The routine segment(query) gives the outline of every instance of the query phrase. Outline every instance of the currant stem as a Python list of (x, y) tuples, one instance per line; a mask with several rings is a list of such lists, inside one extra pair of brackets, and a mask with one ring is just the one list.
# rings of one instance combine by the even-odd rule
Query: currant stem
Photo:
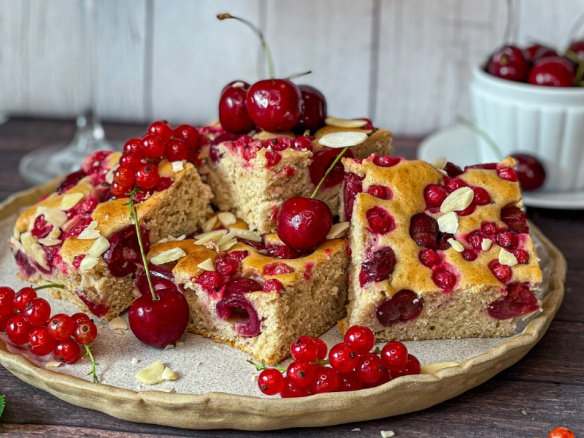
[[(271, 368), (267, 366), (263, 363), (263, 361), (261, 365), (255, 363), (253, 360), (250, 359), (246, 361), (255, 367), (257, 371), (262, 371), (266, 369), (267, 369)], [(282, 367), (277, 363), (272, 367), (282, 372), (286, 372), (286, 368)]]
[(275, 77), (275, 74), (273, 60), (271, 52), (265, 40), (263, 33), (254, 24), (247, 20), (239, 17), (233, 16), (228, 13), (221, 13), (216, 15), (219, 20), (234, 19), (239, 21), (245, 24), (257, 35), (260, 40), (264, 53), (268, 70), (268, 74), (270, 79)]
[(335, 159), (331, 164), (321, 179), (314, 191), (310, 197), (311, 199), (315, 198), (315, 197), (318, 192), (324, 181), (335, 166), (346, 152), (349, 148), (350, 147), (345, 147), (341, 152)]
[(464, 118), (465, 117), (460, 117), (461, 124), (462, 124), (480, 137), (485, 140), (491, 149), (501, 162), (504, 158), (502, 154), (495, 141), (483, 130), (470, 121)]
[(39, 286), (32, 288), (36, 291), (49, 288), (59, 288), (63, 289), (65, 288), (64, 285), (54, 283), (51, 283), (40, 286)]
[(96, 368), (97, 364), (94, 359), (94, 358), (90, 349), (90, 345), (85, 344), (84, 347), (86, 351), (86, 352), (83, 358), (89, 357), (92, 365), (91, 371), (87, 375), (92, 375), (92, 379), (94, 383), (99, 383), (99, 380), (96, 372)]
[(296, 79), (310, 74), (313, 72), (310, 70), (307, 71), (293, 74), (285, 78), (285, 79), (289, 80)]
[(130, 216), (134, 223), (135, 228), (141, 256), (143, 265), (150, 291), (152, 295), (153, 301), (158, 301), (159, 299), (155, 292), (152, 284), (150, 272), (144, 249), (142, 240), (140, 230), (137, 214), (134, 203), (135, 196), (136, 192), (135, 186), (130, 194), (130, 199), (128, 203), (130, 210)]

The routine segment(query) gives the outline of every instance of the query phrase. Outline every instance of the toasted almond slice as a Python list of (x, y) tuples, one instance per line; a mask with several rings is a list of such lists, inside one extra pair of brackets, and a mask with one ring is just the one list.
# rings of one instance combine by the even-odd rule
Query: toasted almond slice
[(162, 378), (166, 381), (173, 381), (177, 380), (179, 376), (178, 375), (176, 372), (171, 369), (167, 367), (165, 367), (163, 372), (162, 374)]
[(443, 213), (447, 213), (464, 210), (466, 208), (471, 204), (474, 197), (474, 191), (469, 187), (462, 187), (452, 192), (446, 199), (445, 199), (440, 207), (440, 211)]
[(61, 366), (62, 362), (58, 361), (49, 361), (43, 366), (47, 369), (52, 368), (56, 368), (60, 366)]
[(439, 230), (443, 233), (447, 233), (452, 234), (456, 233), (458, 226), (458, 217), (455, 212), (451, 212), (441, 216), (437, 219)]
[(44, 238), (38, 240), (39, 243), (45, 246), (54, 246), (60, 244), (62, 241), (59, 239), (55, 239), (48, 237)]
[(382, 438), (391, 438), (395, 437), (395, 432), (390, 430), (386, 430), (388, 431), (381, 431), (380, 433)]
[(183, 161), (175, 161), (171, 163), (173, 171), (176, 172), (178, 172), (184, 170), (184, 166)]
[(173, 393), (176, 391), (174, 387), (163, 383), (160, 387), (156, 388), (157, 391), (162, 392), (169, 393)]
[(164, 364), (159, 360), (138, 372), (135, 376), (138, 381), (143, 384), (148, 385), (152, 385), (160, 383), (164, 381), (162, 375), (164, 371)]
[(342, 128), (361, 128), (365, 126), (368, 122), (364, 120), (354, 119), (346, 119), (330, 116), (325, 119), (325, 124), (330, 126)]
[(217, 216), (214, 216), (208, 220), (202, 225), (202, 229), (204, 233), (211, 231), (215, 226), (218, 220)]
[(443, 157), (435, 161), (433, 164), (434, 167), (439, 170), (443, 170), (445, 167), (447, 163), (447, 159)]
[(421, 373), (424, 374), (433, 374), (438, 371), (442, 369), (447, 368), (458, 366), (457, 362), (450, 361), (446, 361), (444, 362), (439, 362), (425, 365), (421, 367)]
[(221, 223), (224, 227), (229, 227), (229, 226), (234, 224), (238, 221), (236, 217), (233, 213), (229, 212), (222, 212), (217, 214), (217, 217)]
[[(42, 213), (40, 214), (44, 214), (45, 220), (49, 223), (56, 227), (60, 227), (68, 221), (67, 214), (63, 211), (59, 209), (55, 208), (43, 208)], [(36, 210), (40, 210), (40, 206), (39, 208)]]
[(197, 267), (206, 271), (215, 271), (215, 268), (213, 262), (210, 258), (207, 259), (197, 265)]
[(62, 197), (61, 202), (59, 208), (61, 210), (68, 210), (70, 209), (79, 203), (80, 200), (84, 198), (84, 194), (82, 193), (67, 193)]
[(117, 169), (120, 166), (116, 166), (114, 167), (113, 167), (107, 172), (105, 176), (105, 180), (108, 184), (112, 184), (114, 179), (114, 174)]
[(109, 321), (108, 326), (110, 330), (125, 330), (129, 329), (127, 323), (119, 316)]
[(36, 240), (32, 234), (31, 232), (23, 232), (20, 237), (20, 241), (22, 245), (26, 251), (30, 251), (31, 247), (35, 244), (36, 244)]
[(230, 229), (229, 227), (229, 232), (233, 233), (236, 237), (239, 237), (248, 240), (259, 242), (263, 241), (262, 240), (261, 236), (249, 230), (242, 229), (231, 227)]
[(505, 249), (501, 248), (498, 258), (500, 263), (511, 267), (517, 265), (518, 261), (515, 255), (505, 250)]
[(318, 141), (321, 145), (333, 148), (341, 148), (354, 146), (358, 145), (362, 143), (368, 138), (367, 134), (363, 132), (347, 131), (340, 131), (327, 134), (321, 137)]
[(254, 139), (258, 139), (263, 140), (273, 138), (281, 137), (285, 137), (294, 138), (294, 134), (287, 132), (275, 133), (267, 131), (262, 130), (253, 136)]
[(232, 240), (235, 236), (232, 232), (229, 232), (225, 234), (216, 242), (218, 246), (220, 246)]
[(343, 236), (348, 229), (350, 225), (349, 222), (339, 222), (341, 223), (334, 224), (329, 232), (326, 237), (328, 239), (335, 239), (340, 237)]
[(238, 243), (237, 239), (231, 239), (231, 240), (221, 245), (220, 244), (219, 250), (222, 251), (226, 251), (230, 249), (235, 245)]
[(186, 252), (182, 248), (178, 247), (175, 247), (168, 250), (155, 255), (149, 260), (155, 265), (161, 265), (167, 263), (173, 262), (185, 256), (186, 256)]
[(61, 231), (59, 228), (55, 227), (53, 227), (48, 236), (49, 238), (56, 239), (60, 237), (61, 235)]
[(223, 235), (227, 233), (227, 230), (222, 229), (224, 230), (216, 230), (208, 232), (195, 236), (196, 240), (197, 239), (194, 243), (197, 245), (203, 245), (208, 242), (212, 241), (216, 241), (220, 239)]
[(176, 348), (175, 347), (175, 345), (173, 344), (169, 344), (165, 346), (164, 349), (164, 350), (168, 350)]
[(110, 246), (109, 242), (105, 237), (101, 236), (96, 239), (91, 247), (88, 251), (87, 253), (89, 256), (98, 257), (102, 255)]
[(482, 242), (481, 243), (481, 249), (484, 251), (488, 251), (492, 246), (493, 242), (491, 239), (487, 238), (483, 238)]
[(449, 238), (447, 241), (455, 251), (459, 252), (463, 252), (464, 250), (464, 248), (462, 244), (454, 239), (455, 238)]
[(78, 235), (78, 239), (85, 240), (96, 239), (101, 236), (100, 235), (99, 231), (96, 230), (97, 225), (98, 227), (98, 222), (94, 220), (89, 223), (89, 225)]
[(97, 257), (89, 256), (89, 255), (84, 258), (83, 259), (80, 264), (80, 270), (84, 271), (88, 271), (94, 267), (98, 264), (99, 260)]

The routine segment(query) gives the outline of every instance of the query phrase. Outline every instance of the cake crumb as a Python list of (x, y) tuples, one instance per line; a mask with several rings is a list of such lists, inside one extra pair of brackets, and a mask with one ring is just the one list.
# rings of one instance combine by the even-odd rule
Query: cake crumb
[(168, 350), (176, 348), (175, 347), (175, 345), (173, 344), (169, 344), (163, 348), (165, 349), (163, 350)]
[(134, 356), (131, 360), (131, 363), (134, 364), (138, 364), (140, 361), (141, 360), (135, 357)]
[(251, 375), (251, 379), (253, 382), (257, 382), (258, 378), (258, 376), (253, 374)]
[(382, 431), (380, 432), (382, 437), (385, 438), (390, 438), (395, 436), (395, 432), (394, 432), (390, 430), (388, 431)]
[(59, 361), (51, 361), (47, 363), (46, 363), (44, 367), (47, 368), (56, 368), (60, 366), (61, 366), (62, 363)]
[(180, 348), (184, 347), (185, 344), (184, 341), (177, 341), (175, 345), (177, 347), (175, 348)]

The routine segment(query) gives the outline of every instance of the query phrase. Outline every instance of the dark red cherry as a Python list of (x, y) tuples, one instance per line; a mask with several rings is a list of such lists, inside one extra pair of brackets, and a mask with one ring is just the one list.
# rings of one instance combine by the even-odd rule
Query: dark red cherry
[[(178, 291), (178, 287), (174, 282), (174, 276), (171, 269), (167, 268), (163, 265), (156, 265), (149, 263), (150, 279), (153, 287), (155, 291), (162, 290), (174, 290)], [(151, 294), (146, 273), (144, 269), (140, 269), (136, 276), (135, 285), (141, 295)]]
[(463, 173), (463, 171), (460, 167), (455, 164), (451, 162), (447, 162), (443, 170), (445, 171), (450, 178), (455, 178), (461, 174)]
[[(313, 160), (309, 168), (309, 172), (311, 181), (314, 186), (317, 186), (332, 163), (342, 151), (342, 149), (324, 148), (313, 154)], [(323, 184), (323, 187), (328, 188), (336, 186), (342, 182), (344, 177), (344, 168), (340, 159), (328, 175)], [(353, 154), (351, 150), (347, 150), (343, 156), (346, 158), (353, 158)]]
[(411, 218), (410, 227), (410, 235), (415, 242), (421, 247), (433, 249), (437, 248), (438, 231), (438, 224), (436, 220), (430, 216), (429, 216), (424, 213), (419, 213)]
[(257, 281), (250, 278), (241, 277), (233, 280), (228, 283), (225, 290), (223, 297), (225, 299), (229, 298), (236, 295), (242, 295), (249, 292), (259, 291), (263, 290), (263, 286)]
[(299, 120), (296, 128), (298, 131), (311, 130), (316, 130), (324, 126), (327, 115), (327, 103), (323, 94), (317, 89), (308, 85), (299, 85), (298, 87), (301, 93), (302, 102)]
[(246, 96), (249, 89), (249, 84), (241, 81), (234, 81), (224, 87), (219, 100), (219, 118), (222, 127), (228, 132), (239, 134), (244, 134), (252, 130), (255, 126), (248, 112), (246, 105)]
[(348, 221), (351, 219), (353, 207), (356, 195), (362, 192), (362, 181), (364, 178), (357, 175), (353, 173), (346, 173), (344, 179), (343, 195), (344, 207), (344, 220)]
[(299, 88), (289, 80), (283, 79), (268, 79), (257, 82), (250, 87), (247, 93), (246, 100), (246, 104), (248, 112), (251, 118), (256, 125), (263, 130), (271, 132), (279, 132), (290, 131), (297, 123), (300, 117), (301, 95)]
[(374, 252), (361, 266), (361, 270), (359, 274), (359, 280), (361, 287), (372, 281), (377, 282), (386, 280), (393, 273), (396, 262), (395, 252), (389, 247), (385, 247)]
[(527, 224), (527, 218), (525, 212), (518, 207), (510, 205), (512, 206), (507, 206), (501, 209), (500, 216), (501, 220), (507, 225), (512, 232), (517, 233), (529, 233), (529, 228)]
[(418, 317), (423, 310), (424, 300), (415, 293), (413, 291), (404, 289), (399, 291), (391, 297), (382, 302), (377, 309), (376, 316), (381, 325), (388, 327), (400, 322), (404, 322), (412, 320)]
[(167, 290), (163, 289), (156, 292), (159, 300), (154, 300), (151, 294), (145, 294), (135, 300), (130, 307), (128, 319), (131, 330), (138, 339), (145, 344), (153, 347), (162, 348), (179, 340), (185, 332), (189, 321), (189, 306), (187, 301), (183, 294), (174, 290)]
[(524, 54), (527, 61), (532, 63), (543, 57), (556, 56), (558, 55), (555, 50), (546, 46), (539, 44), (532, 44), (532, 45), (524, 49)]
[(79, 170), (66, 176), (63, 180), (59, 185), (56, 191), (60, 194), (65, 192), (74, 186), (83, 178), (87, 175), (83, 170)]
[[(217, 316), (222, 319), (234, 324), (235, 331), (238, 335), (246, 337), (253, 337), (259, 335), (261, 331), (261, 321), (252, 303), (241, 294), (236, 294), (225, 298), (218, 302), (216, 306)], [(262, 290), (260, 285), (258, 290)]]
[(277, 233), (280, 239), (290, 247), (295, 250), (309, 250), (314, 248), (324, 241), (332, 226), (333, 220), (333, 216), (331, 211), (327, 204), (320, 200), (302, 197), (295, 197), (285, 201), (280, 210), (277, 219)]
[(528, 62), (525, 58), (523, 51), (516, 46), (508, 45), (498, 50), (492, 55), (487, 64), (487, 72), (494, 76), (512, 81), (524, 82), (526, 80), (529, 66)]
[(537, 311), (540, 308), (538, 300), (527, 284), (523, 283), (515, 283), (507, 286), (507, 294), (490, 304), (488, 308), (488, 312), (491, 317), (500, 320), (513, 318)]
[[(103, 255), (103, 257), (112, 275), (116, 277), (123, 277), (134, 273), (136, 269), (136, 263), (142, 263), (136, 231), (134, 225), (130, 225), (113, 234), (109, 239), (110, 245)], [(149, 234), (145, 228), (141, 227), (140, 229), (142, 241), (144, 247), (144, 251), (147, 253), (149, 249)]]
[(520, 187), (525, 191), (529, 191), (539, 189), (544, 184), (546, 176), (545, 170), (541, 162), (535, 157), (531, 155), (522, 153), (517, 153), (511, 155), (517, 162), (516, 171), (518, 175)]
[(575, 71), (572, 63), (565, 58), (554, 56), (556, 57), (547, 57), (537, 60), (529, 71), (528, 82), (531, 84), (542, 86), (561, 87), (570, 87), (574, 85), (575, 77)]

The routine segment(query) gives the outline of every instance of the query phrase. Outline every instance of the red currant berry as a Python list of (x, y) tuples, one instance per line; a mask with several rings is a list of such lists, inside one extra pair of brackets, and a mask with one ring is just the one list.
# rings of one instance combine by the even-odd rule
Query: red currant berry
[(373, 332), (368, 327), (355, 325), (349, 328), (344, 336), (344, 342), (348, 345), (353, 348), (356, 353), (361, 354), (369, 353), (375, 344), (375, 336)]
[(440, 258), (436, 252), (434, 250), (425, 248), (421, 250), (418, 256), (419, 259), (422, 264), (427, 267), (431, 267), (435, 265), (440, 263)]
[(72, 319), (75, 325), (77, 325), (85, 321), (91, 321), (90, 317), (86, 314), (82, 312), (79, 312), (72, 315), (71, 314), (71, 319)]
[(119, 166), (114, 173), (114, 182), (117, 182), (120, 186), (127, 187), (132, 187), (135, 182), (135, 171), (127, 167)]
[(29, 334), (28, 341), (29, 348), (32, 353), (37, 356), (44, 356), (52, 352), (56, 345), (56, 341), (51, 337), (49, 333), (48, 328), (44, 327), (36, 327), (31, 330)]
[(313, 340), (317, 343), (318, 349), (317, 354), (317, 358), (321, 360), (324, 360), (327, 354), (327, 352), (328, 348), (326, 344), (322, 339), (318, 338), (313, 338)]
[(302, 361), (310, 363), (315, 361), (317, 357), (318, 353), (318, 345), (312, 337), (308, 336), (301, 336), (294, 341), (291, 345), (290, 349), (291, 355), (294, 359), (298, 361)]
[(83, 321), (76, 325), (73, 334), (76, 341), (81, 344), (86, 345), (90, 344), (94, 341), (97, 336), (97, 328), (95, 324), (91, 321)]
[(50, 319), (47, 327), (48, 327), (50, 335), (57, 341), (63, 341), (71, 338), (75, 329), (76, 325), (72, 318), (68, 315), (60, 313), (53, 316)]
[(278, 292), (278, 293), (282, 291), (284, 287), (280, 281), (276, 279), (269, 279), (264, 283), (262, 291), (267, 292)]
[(295, 384), (289, 379), (285, 377), (284, 382), (284, 387), (281, 392), (281, 398), (292, 398), (303, 397), (308, 395), (308, 388), (304, 387), (300, 387)]
[(373, 353), (368, 353), (359, 357), (358, 363), (356, 367), (356, 375), (359, 380), (366, 384), (369, 383), (373, 383), (379, 380), (382, 376), (383, 368), (380, 357)]
[(341, 380), (338, 373), (333, 368), (327, 367), (319, 367), (315, 372), (313, 380), (309, 386), (309, 391), (314, 394), (335, 392), (339, 390), (341, 384)]
[(383, 368), (381, 374), (380, 378), (374, 382), (370, 383), (363, 383), (363, 387), (366, 388), (371, 388), (379, 386), (390, 381), (392, 377), (387, 369)]
[(112, 186), (111, 184), (110, 190), (112, 195), (117, 198), (121, 198), (128, 197), (130, 193), (132, 190), (132, 186), (124, 186), (118, 183), (117, 181), (113, 181)]
[(300, 117), (301, 95), (299, 88), (289, 80), (283, 79), (269, 79), (257, 82), (250, 87), (246, 96), (246, 106), (249, 114), (252, 120), (257, 126), (263, 130), (271, 132), (279, 132), (290, 131), (297, 123)]
[(68, 364), (72, 364), (78, 361), (81, 355), (81, 351), (80, 347), (78, 343), (72, 339), (68, 339), (57, 342), (53, 352), (59, 361)]
[(285, 381), (283, 376), (281, 372), (274, 368), (263, 369), (258, 378), (258, 386), (260, 390), (263, 394), (271, 396), (275, 395), (279, 393), (284, 389), (284, 385)]
[(333, 346), (330, 351), (329, 356), (329, 362), (332, 368), (333, 368), (340, 373), (343, 374), (349, 373), (354, 370), (358, 362), (358, 356), (354, 349), (348, 345), (344, 343), (340, 343)]
[(0, 332), (4, 331), (6, 329), (7, 323), (10, 318), (13, 315), (0, 315)]
[(25, 318), (22, 314), (11, 315), (6, 324), (6, 332), (8, 337), (11, 342), (17, 345), (22, 345), (28, 342), (28, 335), (32, 328), (30, 324)]
[(324, 241), (332, 226), (333, 222), (333, 217), (330, 208), (327, 204), (320, 200), (302, 197), (293, 197), (284, 202), (281, 207), (277, 219), (277, 232), (280, 239), (290, 247), (295, 250), (310, 250), (314, 248)]
[(166, 158), (171, 162), (175, 161), (188, 160), (190, 152), (189, 148), (186, 143), (182, 140), (177, 138), (172, 138), (167, 142), (166, 147)]
[(38, 297), (31, 300), (25, 307), (22, 313), (29, 323), (34, 327), (38, 327), (44, 325), (48, 320), (51, 314), (51, 308), (49, 302), (43, 298)]
[(354, 371), (347, 374), (340, 374), (339, 376), (341, 380), (339, 391), (353, 391), (358, 390), (363, 388), (363, 384), (357, 377), (356, 373)]
[(150, 164), (144, 164), (139, 167), (136, 173), (136, 182), (138, 186), (141, 190), (146, 191), (150, 190), (156, 187), (160, 180), (157, 166)]
[(380, 358), (383, 366), (391, 372), (401, 371), (406, 367), (408, 360), (408, 354), (407, 347), (403, 343), (396, 341), (386, 343), (382, 349)]
[(395, 377), (410, 375), (420, 374), (421, 370), (421, 366), (419, 361), (414, 355), (408, 354), (408, 357), (406, 366), (403, 370), (395, 372), (396, 376)]
[(0, 316), (4, 316), (12, 314), (15, 310), (14, 297), (15, 299), (15, 292), (12, 288), (5, 286), (0, 286)]
[(158, 159), (164, 156), (165, 150), (165, 143), (162, 139), (155, 135), (147, 134), (142, 139), (141, 147), (142, 157), (149, 159)]
[(286, 373), (286, 377), (292, 382), (296, 385), (300, 387), (307, 387), (312, 382), (314, 375), (316, 367), (307, 362), (301, 361), (293, 361), (288, 367)]
[(139, 167), (142, 163), (141, 164), (141, 159), (137, 154), (133, 153), (126, 153), (120, 157), (119, 163), (120, 167), (125, 167), (135, 172)]
[(448, 195), (447, 191), (443, 186), (435, 184), (430, 184), (424, 188), (423, 194), (428, 208), (436, 208), (441, 206), (441, 205)]
[(183, 140), (187, 146), (191, 149), (195, 149), (198, 145), (200, 140), (200, 135), (198, 131), (195, 127), (185, 124), (176, 127), (174, 131), (174, 136), (179, 139)]
[(17, 291), (19, 292), (15, 295), (14, 302), (14, 306), (16, 311), (22, 312), (25, 308), (28, 303), (33, 299), (37, 297), (37, 292), (31, 287), (25, 287)]
[(473, 187), (472, 189), (474, 193), (473, 203), (480, 206), (486, 205), (490, 203), (491, 202), (491, 198), (487, 191), (483, 188), (479, 187)]
[(131, 138), (124, 144), (123, 148), (124, 154), (132, 154), (138, 158), (142, 158), (141, 147), (141, 140), (137, 138)]
[(575, 434), (569, 429), (564, 427), (556, 427), (550, 431), (547, 438), (576, 438)]
[(154, 121), (148, 128), (148, 133), (156, 136), (162, 140), (165, 144), (173, 135), (173, 130), (169, 124), (165, 121)]

